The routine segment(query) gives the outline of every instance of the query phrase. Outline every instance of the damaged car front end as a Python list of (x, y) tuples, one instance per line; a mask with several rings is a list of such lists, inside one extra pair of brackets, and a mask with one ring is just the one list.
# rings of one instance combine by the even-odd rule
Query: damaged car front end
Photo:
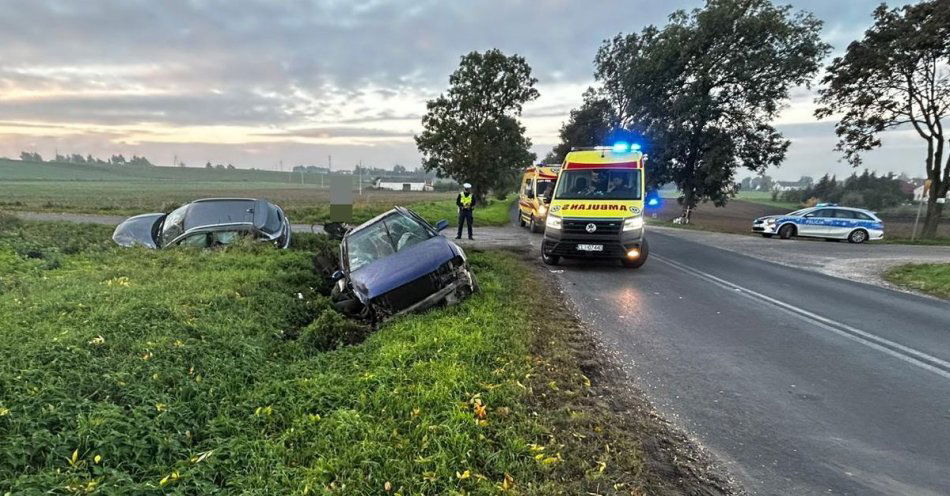
[(338, 226), (328, 227), (327, 231), (341, 236), (338, 270), (331, 277), (334, 281), (331, 297), (336, 308), (346, 314), (370, 322), (379, 322), (400, 314), (423, 310), (440, 304), (454, 304), (477, 291), (478, 285), (461, 248), (438, 233), (448, 225), (442, 220), (435, 228), (409, 209), (397, 207), (353, 229), (341, 231)]

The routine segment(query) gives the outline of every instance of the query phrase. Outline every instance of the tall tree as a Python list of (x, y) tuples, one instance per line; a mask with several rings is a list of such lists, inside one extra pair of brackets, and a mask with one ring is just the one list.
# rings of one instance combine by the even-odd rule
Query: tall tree
[(496, 48), (483, 53), (473, 52), (463, 56), (459, 67), (449, 78), (449, 89), (437, 98), (427, 102), (427, 112), (422, 121), (424, 131), (415, 137), (425, 170), (462, 182), (473, 183), (475, 195), (481, 200), (490, 189), (501, 196), (513, 187), (517, 172), (536, 158), (529, 150), (531, 143), (518, 119), (526, 102), (536, 99), (539, 95), (534, 86), (537, 80), (531, 76), (531, 70), (525, 59), (517, 55), (507, 56)]
[(919, 137), (927, 143), (925, 164), (926, 175), (931, 184), (922, 236), (930, 238), (935, 237), (944, 206), (937, 200), (946, 197), (950, 186), (950, 152), (944, 163), (945, 146), (950, 137), (943, 132), (950, 108), (950, 0), (930, 0), (890, 10), (883, 4), (874, 11), (874, 25), (866, 31), (863, 39), (851, 43), (844, 56), (833, 59), (822, 82), (818, 102), (821, 106), (815, 113), (820, 118), (843, 113), (835, 128), (839, 139), (837, 148), (852, 165), (860, 166), (862, 152), (879, 147), (881, 133), (897, 127), (911, 127)]
[(807, 85), (829, 47), (820, 40), (821, 21), (806, 12), (793, 13), (788, 6), (777, 7), (768, 0), (707, 0), (705, 7), (688, 12), (678, 11), (671, 15), (669, 24), (660, 30), (650, 25), (638, 34), (620, 35), (602, 45), (595, 60), (597, 78), (607, 99), (616, 110), (621, 124), (627, 128), (642, 126), (651, 143), (648, 179), (653, 185), (674, 181), (682, 193), (683, 216), (688, 220), (692, 210), (699, 202), (710, 201), (722, 207), (738, 190), (734, 172), (741, 167), (757, 173), (782, 163), (789, 143), (770, 123), (776, 118), (793, 86)]
[(572, 110), (568, 121), (562, 125), (559, 132), (560, 142), (545, 159), (544, 163), (560, 163), (572, 147), (604, 145), (610, 132), (618, 126), (616, 113), (610, 103), (599, 95), (593, 88), (589, 88), (583, 95), (584, 102), (580, 108)]

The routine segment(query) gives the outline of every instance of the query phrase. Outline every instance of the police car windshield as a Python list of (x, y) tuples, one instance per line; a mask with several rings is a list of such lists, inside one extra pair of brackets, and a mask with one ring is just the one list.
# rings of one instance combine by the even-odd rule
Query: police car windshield
[(620, 169), (594, 169), (592, 170), (569, 170), (562, 173), (558, 181), (555, 196), (559, 199), (573, 199), (577, 200), (590, 199), (617, 199), (636, 200), (641, 198), (640, 175), (638, 170)]

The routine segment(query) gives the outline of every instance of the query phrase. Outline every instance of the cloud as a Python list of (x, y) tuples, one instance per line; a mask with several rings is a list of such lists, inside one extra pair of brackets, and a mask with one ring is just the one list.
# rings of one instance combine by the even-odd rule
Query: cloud
[[(242, 140), (258, 151), (251, 156), (272, 163), (327, 140), (351, 161), (359, 159), (359, 146), (372, 146), (373, 155), (393, 141), (389, 154), (379, 153), (380, 160), (419, 163), (408, 137), (419, 127), (426, 100), (442, 92), (463, 53), (494, 48), (524, 56), (533, 68), (542, 97), (525, 107), (524, 122), (535, 144), (555, 142), (558, 128), (592, 80), (594, 54), (603, 40), (622, 32), (636, 32), (648, 24), (663, 24), (674, 9), (701, 7), (701, 0), (572, 2), (564, 0), (487, 0), (479, 2), (447, 2), (436, 0), (375, 0), (364, 2), (329, 0), (278, 2), (267, 0), (101, 0), (94, 2), (0, 0), (0, 43), (4, 48), (0, 66), (0, 118), (24, 124), (18, 129), (0, 136), (0, 150), (8, 154), (25, 145), (50, 148), (74, 144), (90, 150), (142, 146), (156, 154), (177, 146), (182, 154), (226, 153), (237, 164)], [(840, 50), (863, 31), (878, 0), (847, 2), (796, 0), (793, 8), (810, 10), (826, 21), (825, 37)], [(811, 91), (797, 93), (781, 123), (809, 123)]]

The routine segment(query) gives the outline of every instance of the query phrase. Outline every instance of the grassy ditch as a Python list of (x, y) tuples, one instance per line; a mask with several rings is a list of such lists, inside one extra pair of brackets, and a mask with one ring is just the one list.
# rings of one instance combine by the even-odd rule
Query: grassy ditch
[(884, 275), (887, 280), (895, 284), (950, 300), (950, 264), (933, 263), (935, 264), (909, 264), (897, 266), (886, 271)]
[(53, 223), (27, 223), (0, 216), (0, 462), (0, 493), (116, 493), (135, 494), (236, 492), (262, 494), (581, 494), (585, 492), (632, 494), (685, 486), (693, 470), (681, 469), (671, 458), (689, 459), (668, 446), (641, 410), (603, 399), (598, 368), (576, 356), (590, 347), (565, 309), (539, 309), (535, 296), (546, 289), (530, 267), (510, 254), (477, 252), (471, 258), (483, 291), (461, 305), (396, 319), (372, 334), (335, 314), (319, 291), (324, 283), (311, 270), (311, 252), (328, 247), (325, 238), (299, 235), (295, 248), (284, 252), (250, 244), (217, 251), (118, 249), (109, 245), (109, 227)]

